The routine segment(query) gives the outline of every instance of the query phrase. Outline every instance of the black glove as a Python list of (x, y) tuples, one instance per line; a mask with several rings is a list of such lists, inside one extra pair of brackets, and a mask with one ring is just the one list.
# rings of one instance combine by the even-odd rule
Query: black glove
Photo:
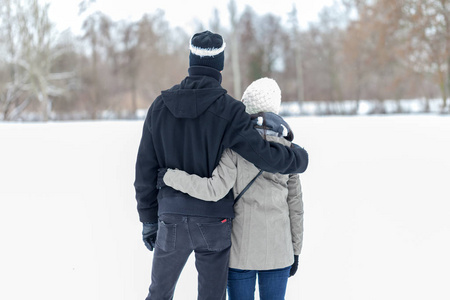
[(143, 229), (142, 234), (144, 243), (147, 248), (152, 252), (155, 246), (157, 233), (158, 227), (158, 223), (143, 223)]
[(294, 262), (291, 267), (290, 272), (290, 273), (289, 277), (294, 276), (297, 271), (298, 267), (298, 261), (299, 257), (298, 255), (294, 255)]
[(164, 182), (163, 178), (166, 173), (168, 168), (161, 168), (159, 169), (158, 170), (157, 183), (156, 187), (158, 188), (156, 189), (161, 189), (163, 187), (167, 186)]

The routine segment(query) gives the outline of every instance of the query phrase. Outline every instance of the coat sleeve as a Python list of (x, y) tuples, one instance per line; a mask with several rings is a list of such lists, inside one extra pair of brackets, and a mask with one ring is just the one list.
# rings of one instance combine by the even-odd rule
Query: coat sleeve
[(265, 141), (253, 126), (249, 115), (245, 111), (245, 107), (241, 102), (235, 103), (232, 120), (230, 121), (229, 128), (224, 139), (224, 146), (233, 150), (252, 163), (258, 168), (268, 172), (286, 174), (301, 173), (305, 171), (308, 165), (308, 154), (305, 149), (298, 146), (294, 148), (287, 147), (278, 143)]
[(300, 179), (298, 174), (294, 174), (289, 176), (288, 185), (288, 196), (287, 200), (289, 209), (290, 224), (294, 254), (299, 255), (301, 251), (302, 247), (303, 237), (303, 208), (302, 191), (301, 186)]
[(168, 169), (163, 179), (165, 184), (175, 189), (188, 194), (192, 197), (207, 201), (217, 201), (225, 197), (233, 186), (236, 180), (237, 172), (235, 159), (233, 159), (233, 154), (230, 149), (226, 149), (223, 153), (220, 161), (218, 165), (214, 170), (211, 177), (201, 177), (194, 174), (190, 174), (181, 170)]
[(150, 123), (151, 107), (143, 126), (143, 131), (138, 152), (135, 170), (135, 180), (134, 185), (136, 194), (137, 206), (140, 221), (153, 223), (157, 222), (158, 218), (157, 214), (158, 210), (158, 204), (157, 197), (158, 191), (156, 187), (157, 174), (159, 166), (154, 148), (152, 136), (152, 129)]

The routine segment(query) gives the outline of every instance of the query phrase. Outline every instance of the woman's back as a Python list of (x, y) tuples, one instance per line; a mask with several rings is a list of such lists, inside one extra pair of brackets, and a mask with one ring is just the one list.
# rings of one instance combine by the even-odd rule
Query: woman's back
[[(292, 264), (294, 255), (294, 248), (291, 228), (290, 209), (299, 212), (293, 215), (295, 223), (301, 223), (303, 208), (301, 197), (301, 188), (298, 175), (285, 175), (277, 173), (263, 172), (243, 195), (235, 205), (235, 217), (233, 221), (231, 254), (230, 255), (230, 267), (239, 269), (258, 270), (274, 269), (286, 267)], [(260, 171), (255, 166), (231, 150), (227, 150), (236, 164), (236, 179), (233, 189), (235, 198)], [(290, 142), (281, 137), (267, 136), (267, 140), (281, 143), (289, 146)], [(298, 238), (297, 253), (301, 248), (301, 236), (302, 228), (295, 228)]]

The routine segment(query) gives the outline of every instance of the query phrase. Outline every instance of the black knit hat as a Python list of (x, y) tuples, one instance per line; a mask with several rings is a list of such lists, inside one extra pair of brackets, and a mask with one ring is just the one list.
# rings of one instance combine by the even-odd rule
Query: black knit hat
[(216, 69), (222, 71), (224, 67), (224, 52), (226, 45), (221, 35), (213, 33), (209, 31), (205, 31), (203, 32), (194, 34), (191, 39), (190, 44), (190, 48), (189, 65), (192, 66), (199, 65), (211, 67)]

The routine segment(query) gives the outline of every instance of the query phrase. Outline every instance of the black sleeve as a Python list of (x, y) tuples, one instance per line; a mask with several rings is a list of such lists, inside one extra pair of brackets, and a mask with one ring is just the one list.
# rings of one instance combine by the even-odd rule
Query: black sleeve
[(308, 165), (308, 153), (302, 147), (290, 148), (282, 145), (278, 143), (265, 141), (253, 126), (249, 115), (245, 112), (245, 108), (242, 103), (238, 103), (238, 105), (234, 105), (233, 110), (233, 117), (230, 123), (230, 127), (226, 134), (226, 138), (223, 144), (228, 148), (230, 148), (252, 163), (257, 167), (265, 171), (273, 173), (291, 174), (296, 173), (301, 173), (305, 171)]
[(155, 223), (158, 219), (157, 215), (158, 209), (157, 195), (158, 191), (156, 187), (158, 168), (159, 167), (153, 143), (152, 134), (152, 129), (150, 125), (151, 107), (144, 123), (143, 131), (138, 152), (135, 171), (135, 180), (134, 185), (136, 193), (137, 206), (139, 217), (141, 222), (146, 222)]

